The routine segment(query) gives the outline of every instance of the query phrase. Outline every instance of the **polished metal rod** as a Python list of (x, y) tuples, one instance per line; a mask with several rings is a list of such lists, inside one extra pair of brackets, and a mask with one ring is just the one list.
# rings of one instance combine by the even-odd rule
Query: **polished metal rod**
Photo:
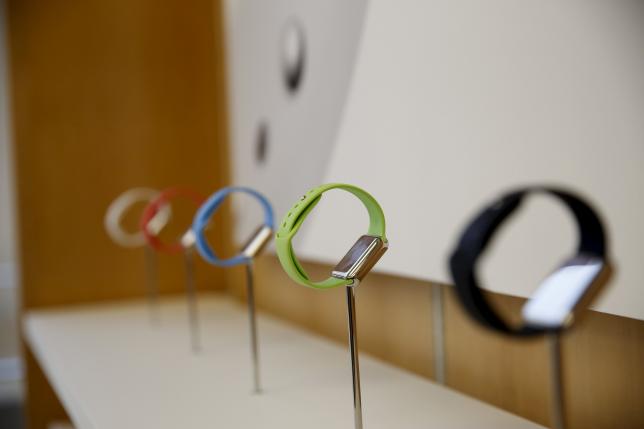
[(148, 244), (144, 248), (145, 256), (146, 278), (147, 297), (150, 319), (151, 323), (157, 323), (159, 319), (158, 310), (158, 262), (156, 253)]
[(255, 304), (253, 272), (253, 264), (251, 259), (246, 266), (247, 288), (247, 297), (249, 320), (250, 335), (254, 382), (254, 393), (261, 393), (260, 372), (258, 338)]
[(194, 273), (194, 264), (193, 247), (186, 247), (184, 250), (184, 255), (186, 279), (186, 293), (188, 308), (189, 325), (192, 349), (196, 353), (201, 350), (200, 333), (195, 280)]
[(443, 290), (441, 284), (432, 284), (432, 324), (433, 336), (432, 336), (434, 355), (434, 377), (437, 382), (441, 384), (445, 384), (445, 357), (444, 334), (444, 312), (443, 314), (444, 303)]
[(566, 429), (565, 418), (565, 408), (563, 382), (562, 363), (561, 338), (561, 334), (557, 332), (548, 334), (549, 349), (550, 353), (551, 393), (551, 423), (553, 429)]
[(360, 375), (358, 349), (357, 330), (356, 315), (355, 302), (354, 285), (346, 286), (347, 299), (348, 321), (349, 341), (351, 362), (353, 381), (353, 393), (354, 413), (355, 429), (363, 429), (362, 409), (361, 394)]

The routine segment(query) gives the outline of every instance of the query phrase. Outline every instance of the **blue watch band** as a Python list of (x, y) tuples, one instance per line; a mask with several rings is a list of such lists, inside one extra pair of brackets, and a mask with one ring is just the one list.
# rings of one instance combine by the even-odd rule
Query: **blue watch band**
[(250, 258), (240, 253), (233, 257), (226, 259), (220, 259), (207, 241), (204, 235), (204, 230), (210, 219), (229, 194), (241, 192), (247, 194), (257, 199), (264, 209), (264, 225), (272, 229), (274, 225), (274, 216), (272, 207), (269, 201), (260, 193), (248, 187), (227, 187), (221, 189), (208, 198), (206, 202), (199, 208), (194, 218), (192, 227), (196, 240), (196, 247), (201, 256), (208, 262), (216, 266), (227, 267), (248, 263)]

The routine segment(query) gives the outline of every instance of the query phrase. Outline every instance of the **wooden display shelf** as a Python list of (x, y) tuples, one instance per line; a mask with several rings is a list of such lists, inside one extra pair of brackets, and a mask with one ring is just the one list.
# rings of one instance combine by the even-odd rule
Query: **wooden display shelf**
[[(138, 301), (28, 312), (23, 322), (26, 340), (78, 429), (179, 428), (305, 428), (310, 429), (353, 428), (353, 418), (349, 358), (346, 348), (264, 314), (258, 316), (260, 342), (263, 394), (253, 394), (247, 313), (244, 307), (225, 295), (203, 294), (199, 299), (203, 351), (196, 355), (190, 350), (186, 302), (179, 297), (161, 301), (158, 311), (158, 322), (152, 323), (146, 302)], [(362, 354), (361, 363), (365, 428), (479, 428), (502, 429), (542, 428), (536, 424), (436, 384), (430, 381)]]

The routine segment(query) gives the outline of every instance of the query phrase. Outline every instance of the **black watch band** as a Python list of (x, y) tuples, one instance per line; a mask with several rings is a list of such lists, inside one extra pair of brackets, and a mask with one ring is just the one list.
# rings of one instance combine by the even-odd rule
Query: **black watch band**
[(476, 273), (477, 262), (488, 246), (497, 230), (504, 221), (513, 214), (527, 195), (534, 193), (544, 193), (554, 197), (568, 207), (577, 222), (579, 241), (576, 256), (593, 256), (604, 260), (607, 252), (604, 229), (598, 216), (591, 206), (578, 197), (569, 192), (559, 189), (547, 187), (527, 187), (507, 193), (481, 211), (466, 228), (450, 258), (449, 264), (458, 297), (469, 314), (480, 323), (492, 329), (509, 335), (526, 336), (537, 335), (549, 330), (543, 327), (526, 324), (517, 327), (509, 324), (495, 312), (479, 285)]

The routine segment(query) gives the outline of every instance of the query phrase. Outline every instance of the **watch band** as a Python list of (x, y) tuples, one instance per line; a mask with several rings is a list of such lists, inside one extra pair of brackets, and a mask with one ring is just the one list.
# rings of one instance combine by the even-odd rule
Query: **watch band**
[(264, 221), (263, 226), (267, 227), (273, 230), (274, 224), (274, 216), (272, 207), (267, 198), (257, 191), (253, 189), (245, 187), (226, 187), (213, 194), (198, 210), (194, 218), (192, 229), (195, 234), (197, 250), (203, 258), (211, 264), (223, 267), (228, 267), (247, 263), (250, 259), (247, 255), (240, 253), (230, 258), (225, 259), (221, 259), (217, 256), (204, 235), (204, 230), (212, 217), (228, 195), (235, 193), (245, 193), (255, 198), (261, 205), (264, 211)]
[(275, 238), (277, 253), (282, 266), (291, 279), (302, 285), (318, 289), (326, 289), (353, 284), (353, 280), (331, 277), (319, 282), (312, 282), (295, 255), (292, 245), (292, 240), (300, 228), (305, 219), (320, 200), (324, 192), (333, 189), (340, 189), (352, 193), (363, 203), (369, 214), (369, 224), (368, 235), (380, 237), (384, 243), (388, 242), (385, 235), (385, 217), (382, 209), (376, 200), (367, 192), (353, 185), (334, 183), (319, 186), (308, 191), (289, 211), (283, 219)]
[[(139, 247), (144, 245), (146, 241), (143, 231), (138, 229), (136, 232), (128, 232), (123, 229), (121, 222), (124, 215), (130, 207), (137, 203), (142, 202), (148, 203), (158, 197), (159, 191), (149, 188), (140, 187), (128, 190), (117, 197), (108, 207), (104, 220), (104, 225), (107, 232), (111, 239), (118, 244), (125, 247)], [(162, 229), (167, 223), (171, 216), (171, 209), (169, 205), (164, 205), (158, 212), (156, 219), (158, 230)]]
[(169, 243), (164, 242), (154, 233), (149, 229), (148, 224), (164, 206), (169, 206), (171, 201), (178, 198), (183, 198), (192, 201), (196, 206), (200, 206), (204, 199), (200, 194), (188, 188), (182, 187), (173, 187), (164, 190), (153, 200), (146, 207), (140, 219), (140, 228), (149, 245), (158, 251), (171, 254), (180, 253), (184, 248), (180, 239), (175, 242)]
[(576, 220), (579, 234), (578, 255), (595, 256), (604, 260), (607, 254), (605, 235), (601, 220), (591, 206), (578, 197), (564, 190), (547, 187), (528, 187), (508, 193), (482, 210), (466, 228), (449, 260), (449, 266), (455, 285), (456, 292), (461, 302), (469, 314), (480, 323), (492, 329), (509, 335), (524, 336), (536, 335), (550, 330), (543, 327), (524, 325), (518, 327), (512, 326), (497, 314), (486, 298), (480, 286), (476, 273), (477, 262), (492, 240), (494, 234), (504, 221), (513, 214), (527, 195), (533, 193), (542, 193), (555, 197), (568, 208)]

